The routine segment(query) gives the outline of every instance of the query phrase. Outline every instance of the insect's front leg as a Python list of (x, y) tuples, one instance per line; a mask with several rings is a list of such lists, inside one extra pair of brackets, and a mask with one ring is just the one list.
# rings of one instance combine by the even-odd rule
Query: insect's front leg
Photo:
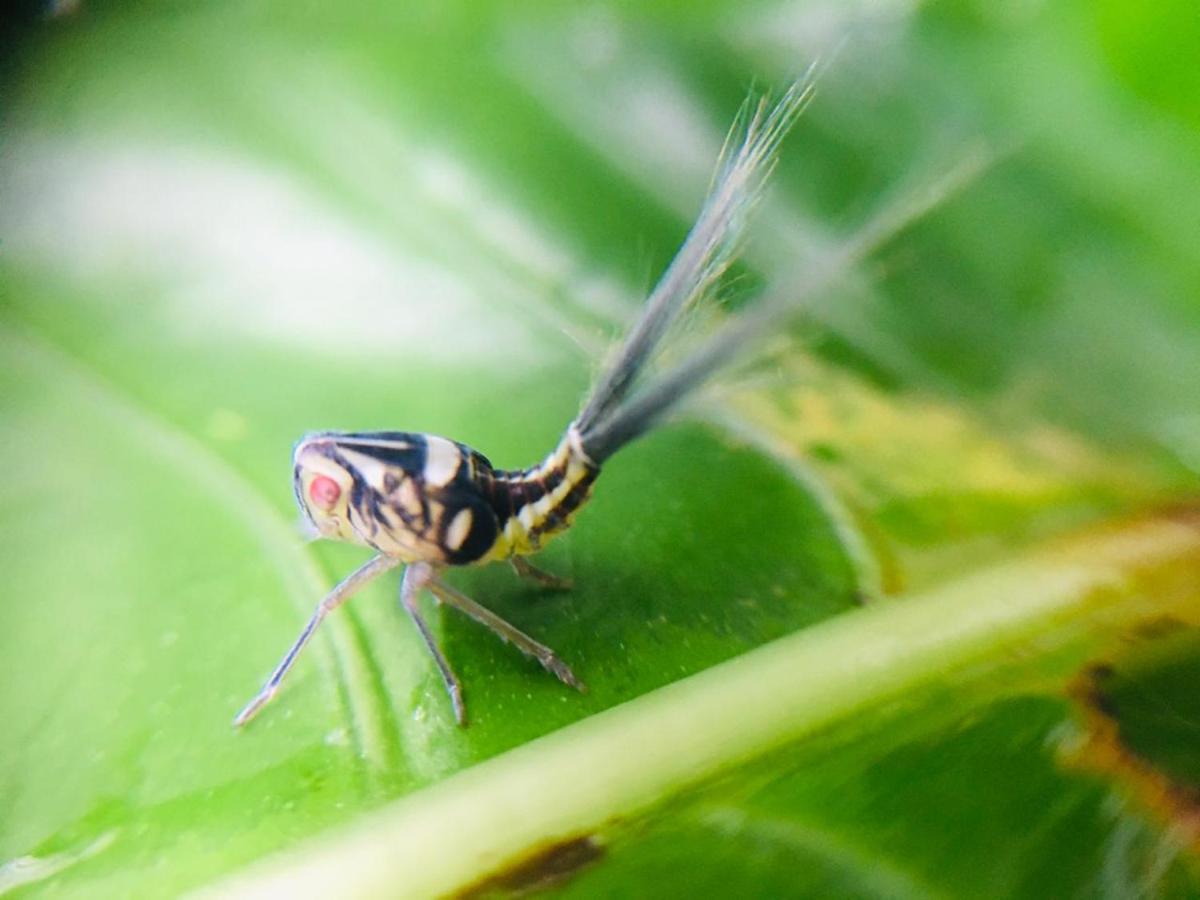
[(536, 567), (523, 557), (514, 555), (510, 560), (510, 564), (518, 576), (531, 580), (543, 587), (550, 590), (561, 591), (570, 590), (573, 585), (570, 579), (555, 575)]
[(321, 622), (329, 613), (347, 600), (370, 580), (398, 565), (400, 561), (392, 557), (379, 555), (370, 560), (341, 581), (320, 603), (302, 632), (283, 658), (258, 694), (244, 707), (234, 720), (234, 726), (239, 727), (245, 724), (259, 712), (276, 694), (281, 682), (295, 662), (298, 656)]

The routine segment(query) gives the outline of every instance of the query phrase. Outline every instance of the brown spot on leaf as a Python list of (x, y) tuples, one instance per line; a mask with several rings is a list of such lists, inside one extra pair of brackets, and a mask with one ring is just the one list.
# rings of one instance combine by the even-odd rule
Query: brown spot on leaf
[(1200, 530), (1200, 499), (1187, 499), (1162, 509), (1159, 515), (1163, 517)]
[(584, 868), (604, 855), (603, 847), (591, 836), (583, 836), (558, 842), (538, 850), (518, 860), (507, 867), (466, 888), (455, 896), (460, 900), (475, 900), (495, 896), (523, 896), (564, 883)]
[(1086, 667), (1068, 686), (1068, 695), (1079, 707), (1082, 720), (1082, 738), (1066, 755), (1067, 765), (1108, 778), (1153, 817), (1175, 833), (1192, 852), (1200, 855), (1200, 786), (1175, 781), (1152, 762), (1129, 747), (1122, 737), (1120, 717), (1121, 711), (1107, 688), (1117, 672), (1111, 663), (1101, 662)]
[(1173, 615), (1166, 614), (1145, 619), (1136, 625), (1134, 631), (1134, 637), (1141, 639), (1154, 640), (1170, 636), (1188, 627), (1184, 621)]

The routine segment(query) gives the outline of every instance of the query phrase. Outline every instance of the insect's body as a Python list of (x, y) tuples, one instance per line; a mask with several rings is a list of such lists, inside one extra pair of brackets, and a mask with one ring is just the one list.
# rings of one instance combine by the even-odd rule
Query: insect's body
[(295, 450), (294, 482), (300, 504), (322, 536), (363, 544), (402, 562), (457, 566), (504, 560), (537, 552), (548, 538), (566, 529), (590, 493), (599, 468), (585, 456), (576, 431), (570, 429), (556, 448), (540, 465), (517, 471), (495, 470), (487, 458), (463, 444), (437, 436), (400, 432), (356, 433), (321, 433), (304, 438)]
[(523, 556), (537, 552), (549, 538), (566, 530), (571, 524), (575, 515), (591, 496), (592, 487), (601, 469), (584, 453), (578, 432), (571, 427), (556, 448), (539, 464), (528, 469), (493, 471), (486, 491), (499, 522), (499, 534), (493, 547), (483, 558), (483, 562)]
[(522, 470), (495, 470), (486, 457), (464, 445), (441, 437), (403, 432), (317, 433), (304, 438), (295, 448), (293, 481), (298, 504), (322, 537), (370, 546), (378, 554), (338, 584), (322, 601), (301, 634), (261, 690), (234, 720), (240, 726), (256, 714), (270, 699), (322, 619), (371, 579), (402, 564), (406, 567), (400, 597), (442, 675), (460, 724), (466, 721), (461, 687), (424, 618), (417, 600), (425, 590), (494, 631), (571, 686), (584, 688), (567, 665), (552, 651), (441, 580), (444, 568), (507, 560), (519, 574), (555, 588), (566, 583), (533, 567), (524, 557), (537, 552), (549, 538), (565, 530), (588, 498), (603, 461), (656, 423), (741, 348), (767, 334), (794, 311), (795, 301), (789, 296), (719, 330), (709, 343), (647, 385), (638, 380), (640, 373), (673, 323), (688, 306), (708, 298), (733, 256), (742, 226), (773, 164), (777, 146), (811, 93), (809, 82), (796, 83), (773, 109), (762, 100), (737, 120), (710, 193), (690, 234), (647, 301), (646, 309), (557, 447), (538, 465)]

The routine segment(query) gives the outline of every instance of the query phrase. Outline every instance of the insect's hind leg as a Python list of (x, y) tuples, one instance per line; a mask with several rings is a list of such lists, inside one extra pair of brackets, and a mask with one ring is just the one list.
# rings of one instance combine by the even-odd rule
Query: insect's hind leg
[(420, 590), (435, 585), (434, 570), (428, 563), (419, 562), (408, 565), (401, 582), (400, 591), (400, 602), (418, 630), (437, 666), (451, 700), (456, 720), (460, 726), (466, 726), (466, 713), (461, 684), (441, 650), (435, 638), (424, 619), (419, 608)]
[(428, 583), (430, 590), (443, 602), (458, 609), (493, 632), (503, 640), (511, 643), (524, 654), (535, 659), (562, 682), (582, 692), (586, 692), (586, 687), (574, 674), (566, 663), (550, 648), (538, 642), (497, 615), (433, 576)]
[(524, 557), (515, 556), (510, 559), (510, 564), (518, 576), (534, 581), (546, 589), (560, 591), (570, 590), (573, 585), (571, 580), (545, 571), (528, 562)]

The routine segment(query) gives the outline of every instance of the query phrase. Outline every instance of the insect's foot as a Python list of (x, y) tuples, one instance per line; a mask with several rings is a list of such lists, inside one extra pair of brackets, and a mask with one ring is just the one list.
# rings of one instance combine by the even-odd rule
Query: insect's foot
[(239, 728), (243, 726), (253, 718), (275, 695), (275, 689), (262, 692), (253, 698), (237, 715), (234, 719), (232, 724), (234, 728)]
[(541, 572), (534, 579), (539, 586), (546, 590), (550, 591), (563, 592), (572, 590), (574, 586), (573, 580), (568, 578), (557, 576), (550, 573)]
[(451, 701), (456, 721), (458, 726), (464, 728), (468, 725), (465, 704), (460, 684), (455, 683), (454, 685), (448, 687), (448, 691)]
[(556, 655), (551, 655), (539, 659), (545, 669), (555, 675), (560, 681), (582, 693), (587, 693), (587, 686), (576, 677), (568, 665)]

